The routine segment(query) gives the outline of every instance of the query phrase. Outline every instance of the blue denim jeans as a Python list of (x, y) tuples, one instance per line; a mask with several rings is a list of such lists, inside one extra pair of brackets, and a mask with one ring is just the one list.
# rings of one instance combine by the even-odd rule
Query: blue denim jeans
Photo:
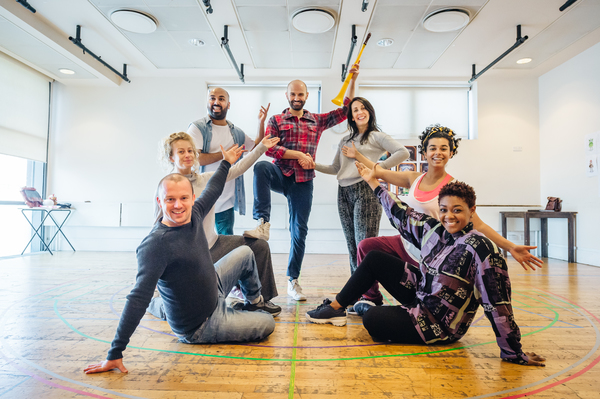
[(222, 235), (233, 235), (233, 230), (235, 219), (234, 207), (222, 212), (215, 213), (215, 226), (217, 234)]
[(294, 175), (284, 176), (279, 167), (269, 162), (262, 161), (255, 164), (254, 169), (254, 201), (253, 218), (257, 220), (263, 218), (265, 222), (270, 221), (271, 201), (271, 191), (283, 194), (288, 201), (289, 217), (289, 229), (291, 236), (291, 248), (288, 263), (287, 275), (294, 280), (299, 277), (305, 250), (305, 243), (308, 230), (308, 221), (311, 211), (313, 195), (313, 180), (297, 183)]
[[(264, 339), (274, 331), (275, 323), (272, 316), (266, 312), (258, 311), (252, 312), (235, 310), (227, 306), (226, 301), (227, 296), (235, 284), (239, 282), (244, 297), (249, 301), (253, 301), (261, 295), (261, 286), (253, 253), (248, 246), (242, 246), (232, 251), (215, 264), (218, 284), (218, 303), (213, 313), (196, 331), (185, 336), (177, 336), (182, 343), (197, 344), (205, 344), (221, 342), (235, 342), (258, 341)], [(148, 311), (158, 317), (161, 312), (154, 313), (159, 306), (158, 298), (154, 298)]]

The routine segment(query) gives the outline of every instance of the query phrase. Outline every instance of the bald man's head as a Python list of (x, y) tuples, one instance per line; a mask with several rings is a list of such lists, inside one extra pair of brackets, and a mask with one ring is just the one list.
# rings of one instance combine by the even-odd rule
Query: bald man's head
[(292, 80), (288, 85), (286, 95), (291, 108), (296, 111), (301, 111), (308, 97), (308, 93), (306, 84), (300, 80)]
[(161, 222), (168, 227), (176, 227), (184, 225), (191, 221), (193, 204), (195, 199), (193, 192), (193, 187), (188, 178), (178, 173), (174, 173), (166, 176), (159, 182), (157, 202), (163, 213)]
[(229, 93), (224, 89), (216, 87), (210, 90), (208, 95), (207, 108), (209, 115), (212, 119), (218, 120), (222, 120), (226, 118), (227, 112), (230, 106)]

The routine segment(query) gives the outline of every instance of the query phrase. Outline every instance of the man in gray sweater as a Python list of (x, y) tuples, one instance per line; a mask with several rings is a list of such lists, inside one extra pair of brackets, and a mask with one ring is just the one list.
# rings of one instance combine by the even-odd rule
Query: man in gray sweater
[[(271, 314), (280, 313), (281, 307), (267, 304), (262, 298), (260, 282), (253, 254), (249, 247), (240, 247), (213, 265), (202, 223), (204, 217), (210, 210), (221, 193), (231, 164), (235, 162), (241, 153), (231, 149), (224, 153), (224, 159), (197, 201), (189, 180), (181, 174), (171, 174), (161, 180), (157, 200), (163, 211), (163, 218), (153, 228), (137, 249), (138, 271), (135, 285), (127, 299), (118, 327), (106, 360), (85, 368), (85, 373), (97, 373), (117, 368), (122, 372), (127, 372), (122, 360), (123, 352), (145, 313), (157, 285), (163, 300), (167, 321), (181, 343), (202, 343), (256, 341), (264, 339), (274, 331), (275, 323)], [(238, 280), (246, 300), (243, 311), (228, 308), (224, 299)]]

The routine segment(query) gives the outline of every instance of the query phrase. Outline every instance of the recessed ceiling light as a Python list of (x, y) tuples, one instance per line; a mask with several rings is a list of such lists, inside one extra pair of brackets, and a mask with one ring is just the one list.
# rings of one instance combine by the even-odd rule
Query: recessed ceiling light
[(394, 42), (394, 40), (390, 38), (386, 38), (379, 40), (377, 43), (378, 46), (385, 47), (391, 46)]
[(304, 33), (315, 34), (323, 33), (329, 31), (335, 24), (335, 18), (330, 12), (322, 9), (308, 8), (304, 9), (301, 9), (295, 12), (292, 18), (292, 24), (297, 30)]
[(461, 9), (452, 8), (450, 9), (443, 9), (437, 10), (427, 15), (423, 21), (424, 28), (429, 31), (438, 33), (455, 31), (460, 29), (467, 25), (470, 20), (470, 17), (468, 11)]
[(200, 39), (194, 38), (190, 39), (188, 41), (191, 45), (200, 47), (205, 45), (205, 42)]
[(157, 27), (157, 21), (151, 16), (142, 12), (134, 10), (123, 9), (121, 10), (117, 10), (111, 13), (110, 17), (114, 24), (120, 28), (133, 33), (149, 34), (155, 31)]
[(526, 64), (532, 61), (532, 58), (523, 58), (518, 60), (515, 62), (518, 64)]
[(59, 73), (60, 72), (63, 74), (67, 75), (71, 75), (75, 74), (75, 71), (74, 71), (66, 68), (63, 68), (59, 69)]

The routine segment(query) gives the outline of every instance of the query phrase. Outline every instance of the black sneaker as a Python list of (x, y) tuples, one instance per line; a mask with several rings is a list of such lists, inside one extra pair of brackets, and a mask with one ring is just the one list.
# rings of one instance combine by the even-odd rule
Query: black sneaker
[(368, 300), (362, 299), (361, 299), (354, 304), (353, 309), (356, 315), (361, 316), (362, 316), (372, 307), (377, 305), (373, 302)]
[(234, 304), (232, 308), (236, 310), (257, 311), (263, 311), (269, 313), (271, 316), (276, 317), (281, 313), (282, 309), (280, 306), (274, 304), (270, 301), (264, 301), (264, 299), (261, 295), (260, 301), (255, 304), (239, 302)]
[(322, 304), (315, 309), (306, 313), (306, 319), (314, 323), (320, 324), (324, 324), (329, 323), (335, 326), (342, 326), (346, 325), (347, 319), (345, 308), (341, 308), (337, 310), (333, 309), (330, 305), (332, 303), (329, 299), (325, 299)]

